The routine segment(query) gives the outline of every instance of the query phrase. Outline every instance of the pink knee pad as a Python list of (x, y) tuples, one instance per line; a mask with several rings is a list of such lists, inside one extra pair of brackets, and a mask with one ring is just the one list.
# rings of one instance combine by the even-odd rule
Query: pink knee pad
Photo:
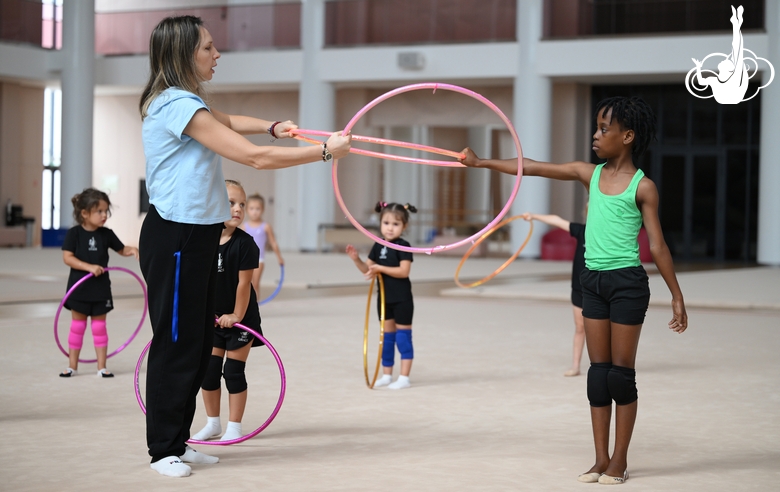
[(93, 342), (95, 347), (107, 347), (108, 343), (108, 337), (106, 327), (106, 320), (94, 320), (93, 318), (91, 325), (93, 338)]
[(69, 348), (76, 350), (81, 350), (83, 344), (83, 340), (86, 329), (87, 324), (87, 320), (72, 320), (71, 323), (68, 339)]

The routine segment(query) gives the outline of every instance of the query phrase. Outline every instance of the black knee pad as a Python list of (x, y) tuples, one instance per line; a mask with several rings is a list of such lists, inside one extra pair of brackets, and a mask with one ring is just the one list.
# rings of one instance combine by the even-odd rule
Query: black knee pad
[(212, 391), (220, 389), (220, 385), (222, 374), (222, 357), (211, 355), (206, 373), (201, 386), (202, 390)]
[(612, 398), (608, 384), (608, 375), (613, 366), (611, 363), (591, 363), (587, 377), (587, 394), (591, 406), (598, 407), (610, 406), (612, 403)]
[(617, 405), (626, 405), (637, 401), (638, 397), (636, 386), (634, 369), (618, 366), (613, 366), (609, 372), (608, 377), (608, 384), (610, 393)]
[(227, 389), (230, 394), (236, 394), (247, 390), (247, 383), (245, 375), (245, 367), (246, 363), (238, 360), (227, 358), (224, 365), (224, 376)]

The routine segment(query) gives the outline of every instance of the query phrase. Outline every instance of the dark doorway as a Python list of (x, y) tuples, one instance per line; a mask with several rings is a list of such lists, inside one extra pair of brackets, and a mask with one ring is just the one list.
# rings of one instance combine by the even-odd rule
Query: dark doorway
[[(689, 95), (682, 83), (673, 85), (629, 86), (594, 86), (592, 90), (593, 105), (604, 98), (618, 95), (643, 97), (653, 108), (657, 118), (657, 140), (637, 165), (655, 182), (660, 195), (659, 214), (666, 241), (675, 259), (684, 261), (735, 262), (751, 263), (756, 261), (760, 95), (737, 105), (720, 105), (712, 99), (701, 100)], [(599, 162), (594, 154), (592, 162)]]

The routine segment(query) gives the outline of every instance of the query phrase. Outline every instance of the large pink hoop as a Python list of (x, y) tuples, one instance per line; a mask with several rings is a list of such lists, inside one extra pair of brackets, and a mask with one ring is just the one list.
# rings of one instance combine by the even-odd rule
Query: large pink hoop
[(511, 122), (498, 107), (482, 95), (468, 89), (450, 84), (436, 83), (421, 83), (404, 86), (388, 92), (370, 102), (354, 115), (345, 127), (342, 133), (347, 134), (362, 117), (371, 109), (380, 103), (399, 94), (412, 91), (430, 89), (434, 92), (439, 89), (461, 93), (481, 102), (490, 108), (506, 125), (514, 141), (518, 156), (518, 168), (514, 187), (506, 204), (495, 218), (481, 230), (466, 239), (450, 244), (436, 246), (432, 248), (407, 247), (392, 243), (376, 236), (362, 226), (352, 215), (347, 208), (339, 189), (337, 172), (338, 160), (333, 160), (332, 171), (332, 181), (336, 199), (342, 211), (353, 226), (371, 239), (390, 248), (406, 252), (430, 254), (456, 248), (473, 241), (478, 237), (492, 228), (507, 214), (519, 190), (522, 178), (523, 164), (522, 149), (519, 139)]
[[(112, 357), (120, 352), (130, 344), (138, 334), (144, 323), (147, 313), (148, 299), (147, 290), (144, 282), (137, 274), (130, 270), (122, 267), (106, 267), (103, 271), (123, 271), (133, 276), (139, 283), (143, 291), (144, 299), (143, 311), (141, 319), (138, 325), (127, 341), (125, 342), (112, 352), (107, 354), (107, 358)], [(67, 300), (77, 288), (89, 279), (93, 277), (93, 273), (88, 273), (74, 284), (66, 293), (59, 305), (55, 315), (54, 326), (54, 336), (56, 343), (63, 354), (68, 356), (69, 352), (64, 348), (59, 338), (58, 331), (58, 323), (62, 309)], [(79, 359), (79, 363), (95, 363), (98, 359)]]
[[(191, 444), (215, 445), (222, 446), (236, 444), (245, 441), (254, 437), (268, 427), (276, 417), (283, 403), (286, 392), (286, 373), (280, 357), (276, 350), (267, 339), (254, 330), (241, 324), (237, 323), (233, 327), (247, 331), (255, 337), (262, 341), (272, 354), (278, 366), (280, 373), (281, 385), (280, 392), (277, 403), (272, 412), (265, 422), (253, 431), (245, 435), (235, 439), (223, 441), (190, 440), (186, 441)], [(135, 396), (140, 407), (144, 414), (146, 414), (146, 407), (141, 395), (140, 386), (140, 370), (144, 359), (151, 346), (152, 342), (150, 340), (141, 353), (137, 362), (134, 375)]]

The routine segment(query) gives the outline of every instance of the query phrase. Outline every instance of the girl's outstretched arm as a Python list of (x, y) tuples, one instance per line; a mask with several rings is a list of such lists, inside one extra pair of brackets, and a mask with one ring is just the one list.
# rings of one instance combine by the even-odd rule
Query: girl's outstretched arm
[[(563, 164), (559, 164), (537, 161), (527, 158), (523, 158), (523, 176), (537, 176), (561, 180), (574, 180), (579, 181), (588, 187), (595, 165), (580, 161), (576, 161)], [(481, 159), (469, 148), (465, 148), (462, 152), (466, 157), (460, 161), (467, 167), (485, 168), (513, 175), (517, 175), (517, 159)]]
[(393, 267), (374, 264), (370, 265), (367, 274), (366, 273), (367, 278), (371, 278), (379, 273), (397, 278), (408, 278), (411, 267), (411, 261), (407, 260), (401, 260), (399, 267)]
[(284, 265), (284, 261), (274, 235), (271, 225), (266, 223), (265, 226), (267, 239), (270, 246), (276, 255), (280, 265)]
[(229, 314), (223, 314), (217, 321), (218, 325), (224, 328), (231, 328), (235, 323), (239, 323), (244, 317), (249, 304), (250, 294), (250, 288), (252, 284), (252, 275), (255, 270), (240, 270), (238, 274), (239, 280), (236, 292), (234, 308), (234, 312)]
[(537, 220), (548, 225), (552, 226), (557, 227), (568, 232), (570, 226), (570, 222), (564, 219), (559, 216), (551, 214), (547, 215), (533, 214), (527, 212), (521, 215), (526, 221)]
[(658, 193), (655, 185), (649, 178), (642, 178), (637, 190), (637, 203), (642, 214), (644, 225), (647, 231), (652, 257), (660, 273), (672, 294), (672, 302), (673, 316), (669, 324), (669, 328), (676, 332), (681, 333), (686, 330), (688, 323), (683, 296), (675, 274), (672, 258), (664, 239), (658, 215)]

